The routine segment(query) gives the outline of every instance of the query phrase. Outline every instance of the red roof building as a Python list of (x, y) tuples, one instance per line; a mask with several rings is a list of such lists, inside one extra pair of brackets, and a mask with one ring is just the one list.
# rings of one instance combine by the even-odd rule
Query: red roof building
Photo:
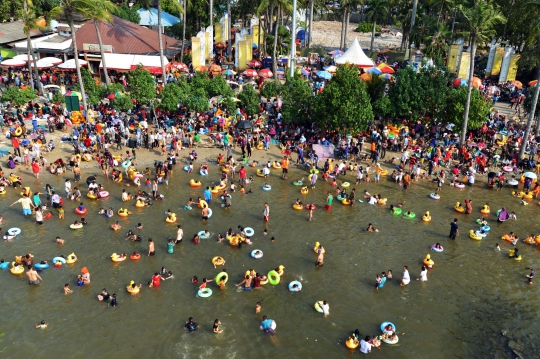
[[(102, 22), (97, 23), (101, 34), (103, 45), (110, 45), (112, 48), (112, 53), (123, 54), (146, 55), (154, 55), (159, 54), (158, 32), (117, 17), (113, 16), (114, 21), (113, 24)], [(98, 44), (97, 35), (93, 21), (89, 21), (76, 31), (76, 36), (77, 48), (81, 53), (85, 51), (83, 44)], [(165, 56), (171, 57), (180, 51), (179, 45), (180, 41), (165, 35), (162, 35)], [(86, 49), (88, 52), (88, 45)]]

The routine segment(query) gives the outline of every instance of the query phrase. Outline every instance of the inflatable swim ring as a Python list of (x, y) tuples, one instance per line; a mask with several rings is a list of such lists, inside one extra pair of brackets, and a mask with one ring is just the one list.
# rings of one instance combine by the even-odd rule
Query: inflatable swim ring
[(264, 174), (262, 170), (260, 169), (259, 168), (256, 172), (256, 175), (260, 177), (264, 177)]
[(188, 171), (189, 171), (190, 166), (188, 165), (186, 166), (185, 167), (184, 165), (183, 170), (187, 172)]
[(266, 184), (268, 185), (265, 185), (261, 188), (266, 191), (270, 191), (272, 189), (270, 185)]
[(293, 185), (298, 186), (302, 186), (303, 184), (303, 182), (301, 181), (297, 181), (293, 182)]
[(396, 344), (398, 343), (399, 339), (397, 335), (396, 335), (392, 338), (394, 339), (382, 339), (383, 342), (391, 345)]
[(111, 256), (112, 261), (115, 262), (121, 262), (126, 260), (127, 256), (123, 256), (121, 257), (115, 253), (114, 252)]
[(309, 210), (313, 209), (314, 210), (316, 209), (316, 205), (314, 204), (306, 204), (305, 207), (305, 209)]
[(396, 216), (400, 216), (402, 213), (402, 208), (396, 207), (394, 207), (393, 210), (393, 214)]
[(435, 200), (439, 200), (440, 199), (440, 195), (433, 193), (432, 193), (428, 196), (431, 198)]
[(303, 205), (297, 204), (293, 204), (293, 209), (297, 210), (301, 210), (303, 209)]
[(271, 285), (275, 285), (279, 284), (280, 280), (280, 276), (279, 275), (275, 270), (271, 270), (270, 272), (269, 270), (267, 277), (268, 277), (268, 281)]
[(99, 197), (101, 198), (105, 198), (109, 196), (109, 192), (107, 191), (100, 191), (99, 193)]
[(170, 217), (166, 217), (165, 221), (168, 223), (175, 223), (177, 220), (176, 215), (175, 213), (171, 213)]
[(244, 233), (247, 234), (245, 235), (250, 237), (253, 236), (255, 232), (254, 231), (251, 227), (246, 227), (245, 229), (244, 227)]
[(57, 256), (59, 257), (54, 257), (52, 260), (53, 264), (59, 263), (66, 264), (66, 259), (63, 257)]
[(263, 252), (260, 250), (256, 249), (251, 252), (251, 257), (255, 259), (259, 259), (263, 257)]
[(441, 245), (441, 249), (437, 249), (436, 246), (436, 244), (435, 244), (431, 246), (430, 249), (436, 252), (443, 252), (444, 250), (444, 249)]
[(228, 279), (228, 275), (227, 272), (221, 272), (215, 277), (215, 281), (218, 285), (221, 281), (223, 277), (224, 279), (224, 283), (227, 283)]
[(72, 253), (67, 257), (66, 262), (68, 264), (75, 264), (73, 263), (77, 262), (77, 258), (78, 259), (76, 255), (73, 253)]
[(127, 286), (126, 287), (127, 292), (131, 294), (131, 295), (135, 295), (139, 293), (140, 292), (140, 288), (137, 286), (133, 287), (134, 281), (131, 281), (129, 285)]
[(96, 199), (99, 197), (95, 194), (87, 193), (87, 197), (91, 199)]
[(208, 203), (206, 201), (202, 200), (201, 199), (198, 203), (198, 205), (201, 209), (202, 208), (208, 207)]
[(191, 179), (189, 183), (190, 186), (193, 187), (201, 187), (202, 185), (203, 184), (199, 181), (195, 181), (194, 179)]
[(504, 166), (503, 169), (503, 171), (508, 172), (512, 172), (513, 170), (514, 169), (510, 166)]
[(470, 230), (469, 234), (471, 239), (478, 240), (482, 240), (482, 236), (475, 234), (477, 233), (473, 230)]
[(137, 253), (133, 253), (135, 254), (130, 255), (130, 259), (136, 261), (140, 259), (141, 257), (141, 255)]
[(490, 230), (490, 226), (486, 225), (482, 226), (481, 225), (480, 230), (484, 232), (489, 232)]
[[(34, 265), (34, 269), (35, 268), (39, 270), (43, 270), (49, 268), (50, 265), (47, 263), (37, 263)], [(5, 263), (7, 263), (6, 261)]]
[(83, 228), (83, 224), (81, 223), (77, 224), (72, 224), (71, 223), (70, 228), (74, 230)]
[(14, 227), (8, 230), (8, 234), (11, 236), (19, 235), (21, 233), (21, 229), (16, 227)]
[(455, 183), (454, 187), (455, 186), (457, 188), (463, 188), (466, 186), (462, 183)]
[(464, 213), (465, 212), (465, 208), (461, 206), (457, 207), (459, 206), (455, 206), (454, 208), (456, 212), (460, 213)]
[(200, 175), (204, 176), (208, 175), (208, 171), (206, 170), (201, 169), (200, 172), (199, 170)]
[(87, 209), (85, 208), (84, 208), (81, 210), (80, 211), (78, 207), (76, 208), (75, 209), (75, 213), (81, 215), (85, 215), (87, 213)]
[(206, 298), (211, 296), (212, 294), (212, 290), (209, 288), (202, 288), (204, 289), (200, 289), (197, 293), (198, 298), (199, 297)]
[(409, 213), (411, 214), (404, 213), (403, 216), (404, 218), (409, 219), (414, 219), (416, 216), (417, 215), (413, 212)]
[(215, 256), (211, 261), (214, 266), (220, 266), (225, 264), (225, 261), (223, 257), (219, 256)]
[(346, 341), (345, 343), (347, 347), (347, 348), (352, 349), (356, 349), (359, 345), (359, 341), (356, 339), (352, 337), (349, 337)]
[(20, 265), (18, 265), (14, 262), (12, 262), (12, 267), (10, 268), (10, 272), (15, 275), (19, 275), (24, 273), (24, 266)]
[(307, 187), (306, 185), (306, 187), (302, 187), (300, 191), (300, 193), (306, 195), (304, 194), (308, 194), (309, 191)]
[[(295, 281), (290, 282), (288, 286), (289, 291), (294, 292), (301, 291), (302, 289), (302, 285), (299, 281), (295, 280)], [(293, 290), (293, 285), (297, 284), (296, 285), (299, 287), (295, 289), (297, 290)]]
[(346, 188), (347, 188), (351, 185), (350, 184), (349, 182), (345, 182), (341, 184), (341, 187)]
[(427, 253), (426, 258), (424, 258), (423, 263), (425, 265), (429, 267), (427, 268), (430, 268), (435, 264), (433, 260), (431, 259), (429, 253), (428, 255)]
[(380, 330), (384, 333), (385, 331), (385, 329), (388, 325), (392, 325), (391, 326), (394, 332), (396, 332), (396, 326), (391, 322), (383, 322), (380, 326)]
[(135, 207), (140, 208), (146, 207), (145, 206), (145, 202), (140, 200), (136, 200), (138, 201), (136, 202)]

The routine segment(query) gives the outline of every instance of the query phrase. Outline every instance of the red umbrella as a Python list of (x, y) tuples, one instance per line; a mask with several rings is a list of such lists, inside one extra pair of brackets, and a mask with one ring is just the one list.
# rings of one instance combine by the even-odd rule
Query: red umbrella
[(535, 80), (531, 81), (528, 83), (530, 87), (531, 86), (535, 86), (538, 82), (538, 80)]
[(258, 75), (256, 70), (250, 69), (245, 70), (242, 74), (245, 76), (250, 77), (256, 77)]
[(258, 75), (263, 78), (270, 78), (274, 75), (273, 74), (269, 69), (264, 69), (259, 71)]
[(262, 65), (261, 61), (257, 60), (252, 60), (247, 63), (247, 65), (251, 68), (261, 68), (262, 66)]
[(386, 73), (393, 74), (395, 72), (393, 68), (387, 64), (385, 63), (380, 63), (377, 67), (382, 73)]
[(188, 69), (187, 65), (184, 63), (178, 62), (180, 63), (175, 63), (171, 64), (171, 68), (174, 68), (183, 71), (187, 71)]
[(106, 98), (110, 100), (114, 99), (116, 97), (115, 94), (109, 94)]

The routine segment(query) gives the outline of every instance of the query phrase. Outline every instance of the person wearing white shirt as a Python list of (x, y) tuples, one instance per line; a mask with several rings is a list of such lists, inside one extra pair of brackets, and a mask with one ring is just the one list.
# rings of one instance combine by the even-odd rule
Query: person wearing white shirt
[(372, 344), (368, 342), (372, 339), (368, 336), (366, 336), (365, 339), (361, 340), (360, 345), (360, 349), (359, 349), (361, 353), (368, 354), (371, 352)]
[(420, 277), (416, 279), (418, 280), (421, 281), (427, 281), (427, 270), (426, 266), (422, 266), (421, 272), (420, 275)]
[(409, 284), (410, 280), (410, 276), (408, 271), (408, 267), (406, 266), (404, 266), (403, 271), (403, 275), (402, 280), (400, 286), (405, 286)]

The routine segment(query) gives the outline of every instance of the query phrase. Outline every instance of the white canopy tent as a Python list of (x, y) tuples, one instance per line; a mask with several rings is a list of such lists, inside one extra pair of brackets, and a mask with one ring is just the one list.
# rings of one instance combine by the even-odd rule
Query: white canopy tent
[[(146, 69), (153, 73), (161, 73), (161, 64), (159, 56), (136, 55), (124, 54), (114, 54), (106, 53), (104, 54), (108, 70), (109, 69), (112, 69), (120, 71), (126, 71), (134, 69), (140, 64)], [(165, 57), (165, 66), (168, 66), (169, 62)], [(103, 67), (102, 62), (100, 62), (99, 68), (102, 69)]]
[(370, 68), (375, 66), (373, 60), (367, 57), (360, 46), (360, 45), (356, 37), (355, 39), (347, 51), (342, 55), (334, 59), (336, 64), (345, 64), (347, 63), (355, 65), (359, 67), (366, 68)]

